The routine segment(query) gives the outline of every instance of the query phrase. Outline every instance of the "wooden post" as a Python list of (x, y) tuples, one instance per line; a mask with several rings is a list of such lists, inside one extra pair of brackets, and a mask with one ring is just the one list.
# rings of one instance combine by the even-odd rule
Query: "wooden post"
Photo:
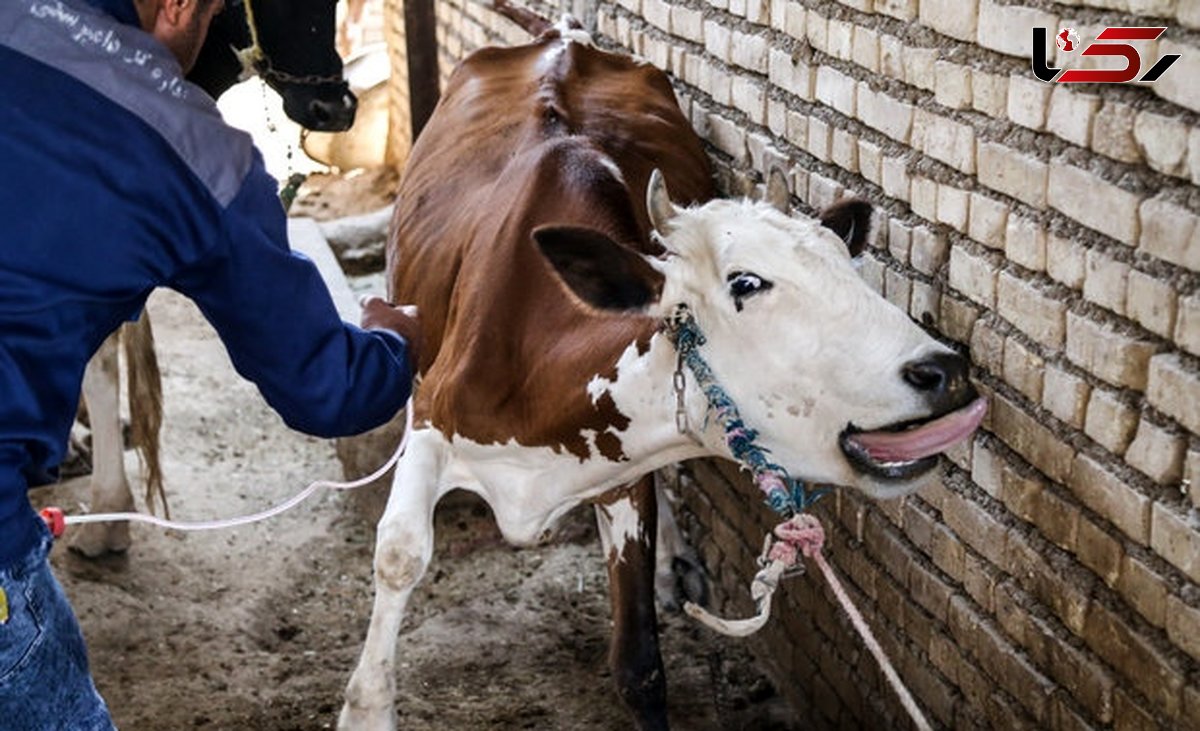
[(432, 114), (439, 97), (439, 71), (434, 0), (404, 0), (404, 11), (410, 103), (412, 139), (414, 143)]

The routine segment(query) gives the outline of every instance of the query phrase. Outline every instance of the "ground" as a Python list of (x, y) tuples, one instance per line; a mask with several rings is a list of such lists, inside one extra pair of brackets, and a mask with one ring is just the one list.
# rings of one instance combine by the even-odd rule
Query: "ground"
[[(98, 686), (123, 731), (196, 728), (265, 731), (332, 728), (344, 685), (355, 663), (370, 615), (373, 526), (351, 496), (325, 492), (271, 521), (237, 529), (183, 534), (137, 524), (129, 554), (101, 561), (86, 561), (57, 544), (51, 560), (81, 620)], [(473, 498), (450, 496), (437, 511), (435, 559), (413, 599), (400, 637), (398, 699), (401, 728), (422, 730), (519, 729), (623, 730), (630, 727), (606, 668), (609, 615), (604, 565), (587, 506), (569, 516), (557, 543), (518, 551), (501, 542), (486, 506)], [(164, 470), (173, 517), (186, 521), (240, 515), (283, 501), (314, 479), (342, 477), (333, 444), (289, 431), (250, 385), (236, 375), (217, 338), (190, 302), (162, 290), (149, 301), (165, 380)], [(790, 729), (787, 710), (739, 641), (714, 636), (678, 614), (664, 617), (663, 641), (673, 723), (677, 729)], [(57, 504), (74, 514), (88, 498), (86, 476), (31, 493), (36, 505)], [(136, 457), (126, 454), (130, 474), (137, 475)]]

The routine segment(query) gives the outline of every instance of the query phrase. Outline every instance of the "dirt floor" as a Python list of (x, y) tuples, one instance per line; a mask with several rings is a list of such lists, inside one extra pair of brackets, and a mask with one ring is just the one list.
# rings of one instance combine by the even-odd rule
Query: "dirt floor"
[[(268, 731), (333, 728), (343, 689), (357, 657), (370, 613), (373, 527), (348, 494), (323, 493), (270, 522), (217, 532), (181, 534), (135, 525), (133, 547), (126, 556), (90, 562), (57, 545), (51, 559), (81, 619), (97, 683), (120, 728), (130, 731), (198, 728)], [(560, 541), (537, 549), (514, 550), (501, 541), (485, 505), (472, 498), (450, 496), (437, 511), (435, 559), (414, 597), (400, 637), (397, 704), (401, 728), (434, 731), (473, 729), (626, 729), (630, 727), (606, 667), (609, 615), (604, 566), (587, 506), (568, 516)], [(342, 477), (332, 444), (289, 431), (250, 385), (235, 374), (221, 345), (191, 303), (170, 292), (157, 292), (150, 301), (165, 389), (164, 465), (173, 518), (195, 520), (244, 514), (284, 500), (314, 479)], [(677, 729), (787, 729), (793, 726), (781, 701), (738, 641), (715, 637), (680, 615), (664, 616), (663, 640), (672, 722)], [(56, 504), (76, 513), (87, 499), (86, 476), (32, 493), (37, 505)], [(359, 201), (365, 211), (378, 203), (342, 192), (309, 200), (310, 211), (340, 197)], [(126, 453), (130, 474), (137, 475), (136, 456)]]

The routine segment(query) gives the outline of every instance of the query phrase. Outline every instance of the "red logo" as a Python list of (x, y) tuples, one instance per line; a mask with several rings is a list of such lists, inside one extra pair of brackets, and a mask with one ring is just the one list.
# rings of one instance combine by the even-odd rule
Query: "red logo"
[(1059, 48), (1065, 52), (1071, 52), (1075, 51), (1079, 41), (1076, 31), (1072, 28), (1063, 28), (1056, 37), (1056, 42)]
[[(1165, 54), (1144, 74), (1138, 78), (1141, 68), (1141, 58), (1137, 49), (1131, 44), (1116, 41), (1150, 41), (1158, 39), (1167, 27), (1107, 27), (1094, 40), (1082, 48), (1081, 56), (1115, 56), (1125, 59), (1125, 67), (1121, 69), (1069, 69), (1065, 71), (1050, 66), (1047, 61), (1047, 28), (1035, 27), (1033, 33), (1032, 66), (1036, 77), (1047, 82), (1056, 81), (1060, 83), (1122, 83), (1131, 81), (1150, 82), (1156, 81), (1181, 55)], [(1063, 52), (1073, 52), (1080, 47), (1080, 40), (1074, 28), (1062, 28), (1055, 38), (1055, 42)]]

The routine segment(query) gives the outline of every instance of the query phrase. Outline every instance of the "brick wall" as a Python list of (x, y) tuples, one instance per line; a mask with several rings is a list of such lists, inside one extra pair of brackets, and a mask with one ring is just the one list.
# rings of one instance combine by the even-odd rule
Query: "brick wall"
[[(970, 349), (978, 384), (993, 400), (989, 420), (973, 444), (952, 454), (940, 483), (902, 501), (874, 504), (840, 490), (817, 508), (831, 534), (828, 552), (914, 694), (937, 725), (958, 728), (1101, 729), (1200, 728), (1200, 486), (1200, 397), (1200, 3), (1196, 0), (803, 0), (567, 0), (568, 10), (594, 21), (601, 44), (634, 52), (672, 73), (683, 108), (709, 145), (721, 188), (729, 195), (754, 194), (772, 167), (786, 172), (796, 209), (810, 213), (849, 193), (871, 199), (878, 209), (863, 275), (878, 290), (953, 346)], [(904, 728), (908, 722), (871, 659), (818, 580), (804, 576), (785, 585), (770, 626), (752, 640), (805, 728)], [(697, 461), (681, 471), (682, 517), (714, 578), (718, 609), (748, 614), (747, 580), (771, 515), (729, 465)], [(1106, 25), (1169, 25), (1161, 41), (1142, 45), (1146, 69), (1159, 52), (1183, 56), (1155, 85), (1051, 85), (1033, 79), (1028, 56), (1032, 26), (1076, 28), (1084, 44)], [(523, 32), (474, 1), (444, 0), (438, 6), (444, 75), (462, 55), (486, 43), (524, 43)], [(1080, 65), (1054, 49), (1055, 66)]]

